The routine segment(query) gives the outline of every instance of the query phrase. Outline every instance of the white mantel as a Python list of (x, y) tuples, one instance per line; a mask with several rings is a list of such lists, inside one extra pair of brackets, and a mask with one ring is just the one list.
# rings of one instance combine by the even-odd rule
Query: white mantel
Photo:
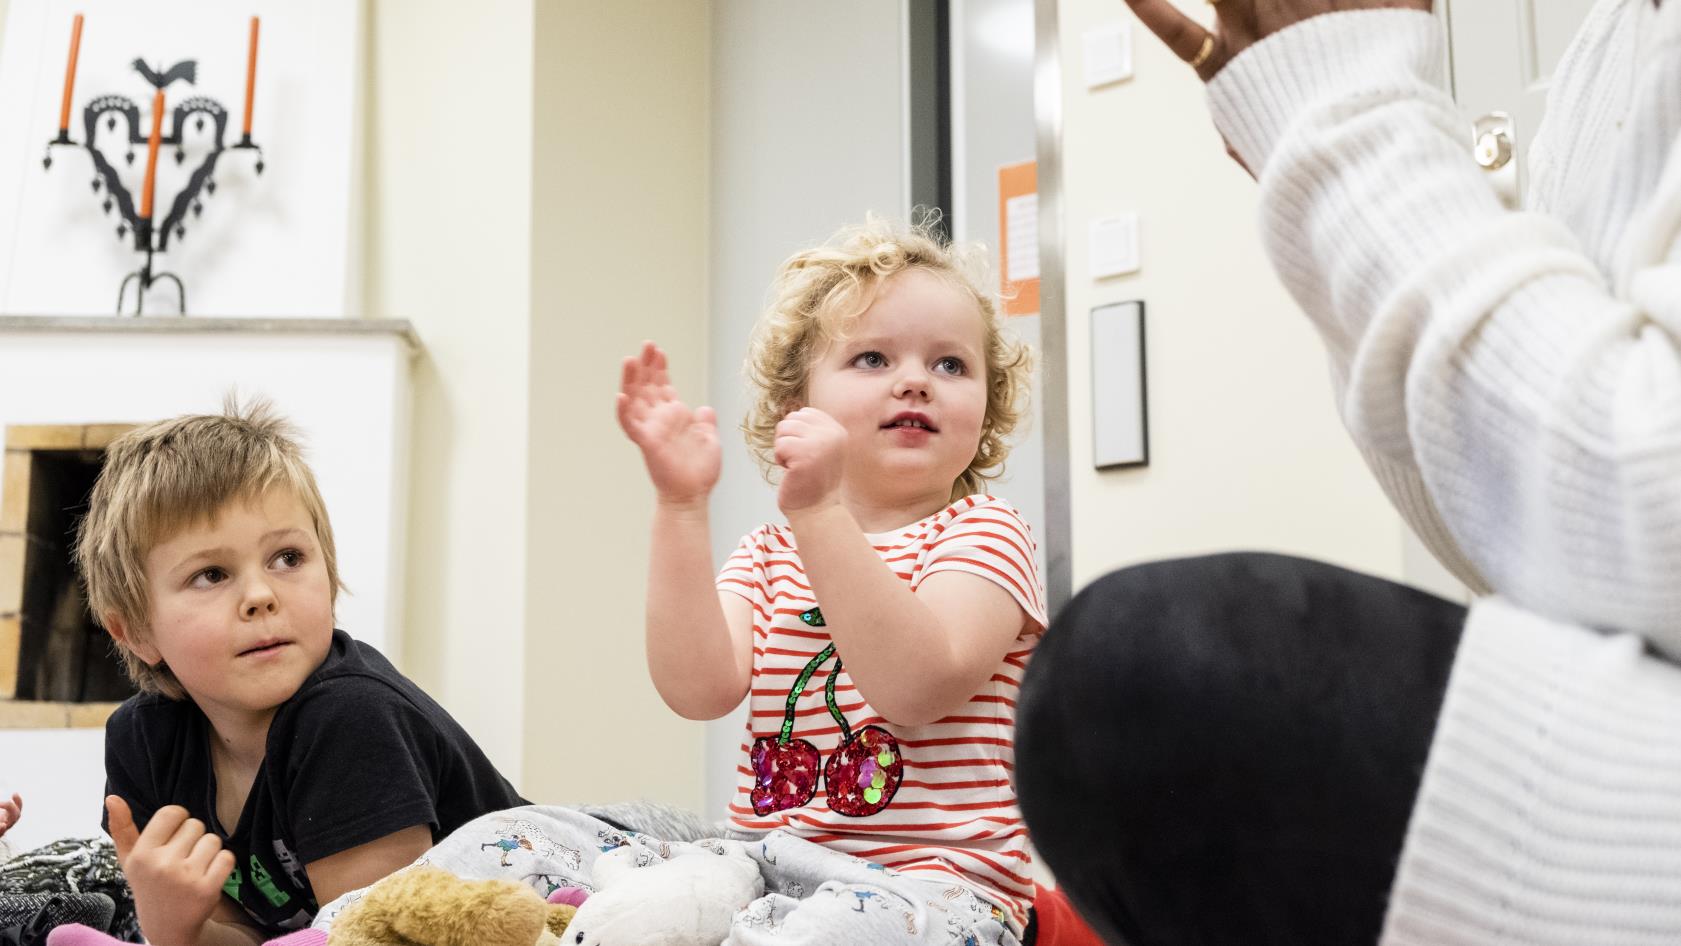
[[(217, 411), (226, 393), (265, 397), (298, 427), (334, 526), (340, 575), (351, 590), (339, 597), (337, 624), (399, 661), (407, 505), (411, 362), (421, 346), (409, 322), (348, 319), (83, 318), (0, 316), (0, 429), (15, 424), (143, 423), (180, 414)], [(19, 851), (63, 836), (96, 836), (103, 783), (102, 730), (0, 730), (0, 793), (23, 792), (27, 814), (5, 841)]]

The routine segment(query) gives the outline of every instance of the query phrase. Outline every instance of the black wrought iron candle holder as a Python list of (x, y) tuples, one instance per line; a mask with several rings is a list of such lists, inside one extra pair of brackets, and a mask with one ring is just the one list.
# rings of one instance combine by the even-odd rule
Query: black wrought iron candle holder
[[(250, 136), (250, 118), (258, 26), (253, 17), (247, 75), (246, 113), (243, 133), (238, 144), (224, 146), (229, 113), (216, 99), (194, 94), (164, 111), (165, 89), (179, 79), (190, 85), (196, 82), (197, 61), (184, 60), (159, 73), (139, 58), (132, 65), (155, 89), (150, 135), (142, 127), (140, 106), (126, 95), (107, 94), (96, 97), (82, 109), (84, 142), (96, 173), (90, 184), (96, 198), (103, 192), (102, 208), (108, 215), (115, 209), (121, 217), (115, 233), (120, 240), (132, 237), (134, 250), (144, 256), (138, 269), (125, 275), (119, 288), (117, 314), (122, 316), (130, 283), (136, 286), (133, 316), (142, 314), (145, 294), (155, 283), (168, 280), (177, 285), (181, 316), (187, 313), (185, 286), (177, 274), (154, 270), (154, 256), (168, 251), (171, 239), (185, 239), (189, 211), (195, 218), (203, 214), (204, 202), (218, 189), (213, 175), (225, 150), (249, 150), (255, 154), (254, 170), (260, 175), (265, 167), (262, 149)], [(186, 163), (185, 131), (189, 122), (201, 133), (207, 122), (215, 124), (210, 150), (175, 197), (159, 225), (152, 197), (159, 151), (172, 146), (177, 165)], [(108, 134), (116, 133), (119, 119), (127, 124), (127, 164), (134, 164), (136, 146), (147, 146), (147, 172), (139, 207), (114, 167), (95, 142), (101, 122)], [(51, 171), (54, 146), (79, 146), (69, 135), (68, 114), (82, 23), (78, 14), (73, 32), (61, 124), (57, 137), (49, 141), (42, 166)], [(169, 134), (161, 133), (165, 113), (171, 118)]]

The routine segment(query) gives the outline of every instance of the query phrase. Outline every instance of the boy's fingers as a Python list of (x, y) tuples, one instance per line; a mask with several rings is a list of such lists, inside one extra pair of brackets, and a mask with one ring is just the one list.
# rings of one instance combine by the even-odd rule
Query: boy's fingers
[(220, 888), (234, 869), (236, 861), (234, 854), (230, 851), (224, 849), (214, 856), (206, 873), (207, 883), (213, 882), (216, 888)]
[(207, 872), (215, 860), (216, 856), (222, 849), (222, 843), (220, 837), (213, 833), (205, 833), (196, 841), (186, 859), (189, 868), (197, 872)]
[(175, 836), (176, 831), (191, 817), (185, 808), (177, 805), (170, 805), (159, 809), (150, 820), (144, 830), (140, 832), (138, 841), (143, 841), (154, 847), (162, 846)]
[(119, 796), (112, 795), (105, 798), (109, 822), (109, 833), (113, 841), (119, 861), (125, 861), (138, 839), (138, 833), (133, 820), (131, 811), (126, 801)]
[(206, 827), (202, 821), (194, 818), (187, 818), (164, 843), (176, 856), (184, 859), (188, 857), (195, 844), (208, 833)]

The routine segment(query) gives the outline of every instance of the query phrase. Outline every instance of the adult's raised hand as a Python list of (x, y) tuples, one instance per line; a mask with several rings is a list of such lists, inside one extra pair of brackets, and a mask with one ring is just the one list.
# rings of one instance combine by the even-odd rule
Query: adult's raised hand
[(1212, 31), (1183, 12), (1170, 0), (1126, 0), (1141, 22), (1154, 33), (1180, 58), (1192, 66), (1204, 81), (1210, 81), (1228, 63), (1245, 49), (1272, 34), (1312, 17), (1335, 12), (1380, 9), (1404, 9), (1432, 11), (1432, 0), (1208, 0), (1215, 8), (1215, 24)]

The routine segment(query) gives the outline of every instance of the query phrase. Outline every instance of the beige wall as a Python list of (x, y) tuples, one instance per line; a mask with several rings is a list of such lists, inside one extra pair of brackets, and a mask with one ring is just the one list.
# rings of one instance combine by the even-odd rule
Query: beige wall
[(611, 407), (620, 358), (645, 337), (659, 338), (678, 360), (686, 390), (705, 395), (709, 4), (670, 0), (600, 4), (569, 0), (497, 0), (469, 11), (441, 0), (373, 0), (368, 45), (364, 297), (369, 316), (412, 319), (426, 348), (417, 364), (403, 667), (460, 720), (527, 797), (544, 804), (649, 797), (699, 807), (702, 730), (665, 710), (644, 671), (641, 610), (651, 496), (636, 453), (618, 432)]
[[(1315, 557), (1393, 578), (1402, 574), (1402, 525), (1373, 483), (1335, 415), (1322, 348), (1308, 323), (1276, 281), (1260, 248), (1255, 225), (1256, 186), (1227, 156), (1208, 116), (1201, 83), (1135, 21), (1135, 78), (1099, 90), (1086, 89), (1081, 58), (1084, 31), (1131, 14), (1111, 0), (1060, 0), (1059, 9), (1062, 75), (1071, 459), (1072, 555), (1075, 588), (1115, 567), (1144, 560), (1233, 548), (1278, 550)], [(1131, 299), (1146, 300), (1151, 465), (1146, 469), (1105, 472), (1092, 470), (1089, 311), (1095, 305)], [(1094, 281), (1087, 275), (1089, 221), (1129, 210), (1141, 214), (1142, 269), (1137, 275)], [(1178, 0), (1186, 10), (1200, 16), (1204, 3)]]
[(370, 316), (411, 319), (426, 349), (415, 366), (403, 667), (458, 718), (511, 779), (522, 784), (523, 683), (526, 671), (526, 537), (528, 506), (528, 355), (531, 327), (532, 128), (534, 0), (487, 0), (469, 10), (447, 0), (374, 0), (370, 3), (366, 160), (365, 312)]
[(622, 359), (645, 339), (656, 339), (671, 355), (678, 389), (695, 404), (707, 402), (708, 188), (710, 4), (688, 0), (544, 0), (537, 6), (536, 39), (532, 319), (529, 358), (529, 480), (524, 697), (524, 788), (532, 799), (556, 803), (650, 798), (700, 808), (703, 725), (678, 718), (659, 699), (645, 670), (643, 608), (652, 495), (638, 453), (619, 431), (612, 406)]

